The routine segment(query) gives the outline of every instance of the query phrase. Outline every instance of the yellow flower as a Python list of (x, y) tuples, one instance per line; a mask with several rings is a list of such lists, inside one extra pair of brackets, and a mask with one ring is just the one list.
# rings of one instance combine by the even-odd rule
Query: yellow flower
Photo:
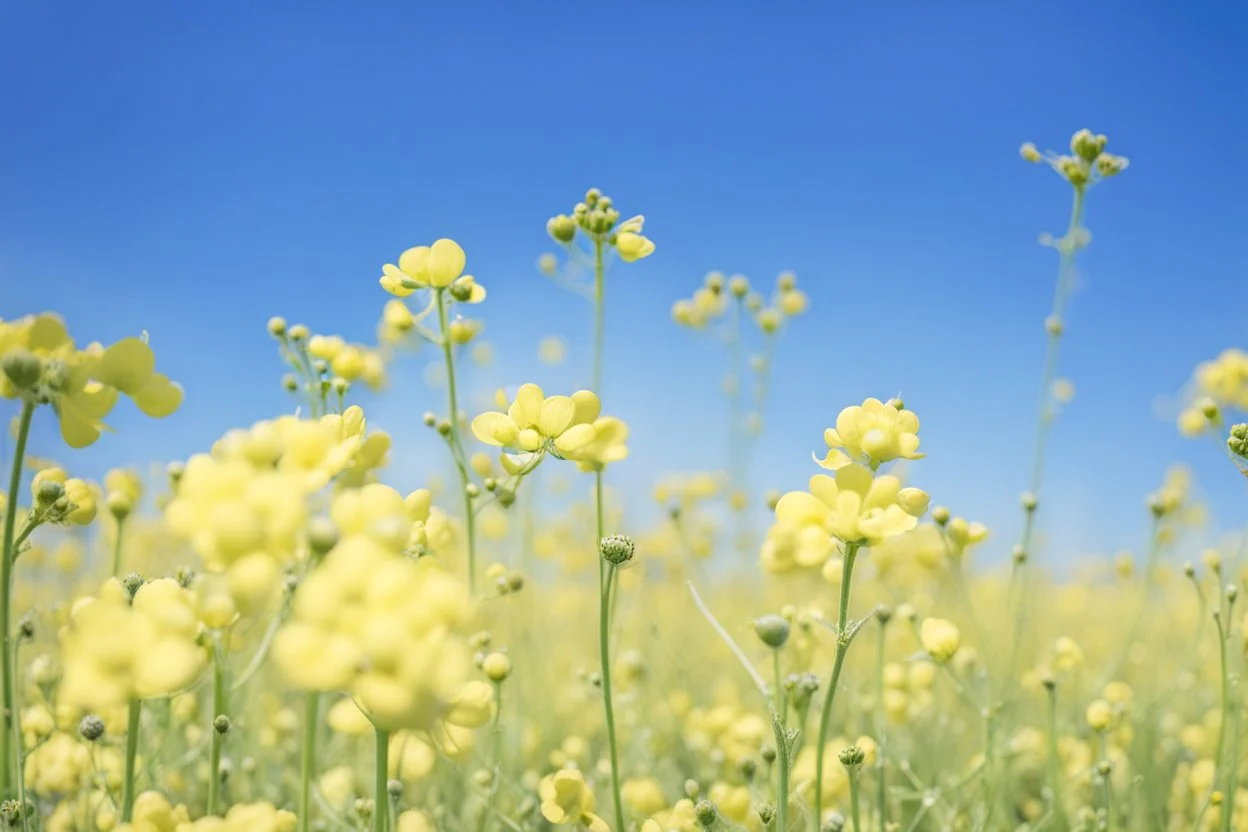
[[(385, 290), (398, 297), (406, 297), (419, 288), (443, 289), (451, 286), (462, 274), (467, 258), (462, 248), (452, 240), (443, 238), (436, 241), (430, 246), (420, 246), (408, 249), (401, 254), (397, 267), (391, 264), (384, 265), (381, 285)], [(474, 284), (469, 284), (468, 293), (472, 294)]]
[(600, 401), (592, 392), (581, 390), (570, 396), (545, 397), (541, 388), (534, 384), (522, 385), (506, 413), (491, 411), (477, 416), (472, 423), (472, 430), (477, 439), (487, 444), (527, 452), (535, 452), (551, 449), (564, 456), (593, 442), (597, 436), (593, 423), (600, 411)]
[(826, 533), (847, 543), (858, 543), (870, 546), (914, 528), (927, 507), (928, 499), (925, 493), (915, 488), (902, 488), (899, 480), (891, 476), (874, 477), (870, 469), (857, 465), (846, 465), (837, 470), (835, 478), (827, 475), (814, 475), (809, 482), (810, 492), (790, 492), (781, 498), (774, 509), (777, 521), (798, 530), (811, 525), (822, 528)]
[(595, 799), (581, 772), (575, 769), (563, 769), (544, 778), (539, 785), (539, 795), (541, 799), (541, 811), (544, 818), (552, 824), (580, 824), (587, 827), (591, 832), (609, 832), (609, 828), (604, 820), (594, 813)]
[(151, 581), (140, 587), (131, 603), (127, 603), (128, 594), (114, 578), (102, 588), (99, 596), (78, 601), (61, 636), (64, 675), (59, 694), (64, 702), (99, 711), (122, 705), (135, 698), (146, 699), (168, 696), (190, 685), (206, 666), (205, 650), (198, 642), (200, 623), (193, 594), (170, 578)]
[(616, 238), (616, 247), (622, 260), (631, 263), (649, 256), (655, 251), (655, 245), (651, 240), (638, 233), (625, 231), (618, 234)]
[(956, 625), (947, 620), (936, 618), (926, 618), (920, 627), (920, 640), (924, 649), (933, 660), (939, 663), (948, 662), (958, 650), (960, 643), (960, 633)]
[(841, 411), (836, 421), (836, 427), (827, 429), (824, 438), (829, 450), (823, 460), (816, 460), (821, 467), (833, 470), (855, 463), (877, 467), (883, 463), (897, 459), (919, 459), (924, 455), (918, 453), (919, 441), (919, 419), (913, 412), (869, 397), (859, 406), (850, 406)]

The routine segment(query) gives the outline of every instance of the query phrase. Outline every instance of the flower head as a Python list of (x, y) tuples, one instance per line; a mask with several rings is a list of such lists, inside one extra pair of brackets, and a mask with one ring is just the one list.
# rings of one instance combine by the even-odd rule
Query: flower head
[(575, 769), (563, 769), (544, 778), (539, 785), (539, 795), (541, 799), (541, 811), (544, 818), (552, 824), (581, 824), (593, 832), (610, 832), (606, 822), (594, 813), (595, 805), (594, 796), (580, 771)]
[(913, 412), (903, 408), (897, 403), (884, 403), (874, 398), (868, 398), (859, 406), (846, 407), (838, 416), (835, 427), (825, 430), (824, 438), (829, 450), (823, 461), (815, 459), (820, 466), (830, 470), (836, 470), (853, 463), (865, 464), (873, 468), (896, 459), (919, 459), (924, 455), (919, 452), (919, 419)]
[(811, 477), (808, 492), (791, 492), (780, 498), (774, 511), (778, 522), (798, 531), (813, 526), (846, 543), (855, 543), (870, 546), (915, 528), (918, 518), (926, 511), (928, 500), (926, 493), (916, 488), (903, 488), (896, 477), (886, 475), (877, 477), (866, 467), (850, 464), (840, 468), (834, 477), (822, 474)]

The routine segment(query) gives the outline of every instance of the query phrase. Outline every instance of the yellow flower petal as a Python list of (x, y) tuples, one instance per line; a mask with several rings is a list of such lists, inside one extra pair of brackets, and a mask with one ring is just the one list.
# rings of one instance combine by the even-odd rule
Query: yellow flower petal
[(112, 386), (129, 395), (133, 395), (148, 383), (154, 370), (155, 357), (150, 347), (139, 338), (130, 337), (117, 342), (105, 350), (96, 369), (96, 378), (105, 384)]
[(462, 248), (452, 240), (444, 238), (436, 241), (429, 250), (426, 262), (426, 277), (430, 286), (437, 288), (446, 288), (462, 275), (466, 262), (466, 256)]

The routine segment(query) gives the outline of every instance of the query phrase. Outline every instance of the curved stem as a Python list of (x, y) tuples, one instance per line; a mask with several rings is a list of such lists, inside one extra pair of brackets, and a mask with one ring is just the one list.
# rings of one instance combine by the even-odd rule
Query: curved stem
[(315, 758), (319, 701), (319, 692), (311, 691), (306, 694), (305, 703), (303, 746), (301, 750), (301, 765), (298, 822), (298, 832), (309, 832), (311, 825), (311, 784), (315, 771)]
[[(599, 627), (600, 666), (605, 719), (608, 738), (611, 768), (612, 794), (616, 825), (614, 829), (621, 830), (625, 829), (620, 783), (617, 743), (611, 685), (611, 659), (609, 645), (610, 623), (610, 602), (617, 565), (605, 561), (599, 551), (600, 575), (600, 604)], [(595, 475), (595, 492), (597, 538), (595, 544), (598, 549), (603, 536), (605, 523), (602, 493), (602, 474), (599, 470)]]
[(135, 798), (135, 765), (137, 754), (141, 713), (141, 701), (137, 698), (131, 700), (129, 706), (126, 738), (126, 751), (123, 780), (121, 822), (128, 823), (132, 820)]
[(22, 737), (13, 731), (12, 724), (15, 720), (16, 682), (8, 668), (12, 667), (15, 642), (12, 630), (12, 594), (14, 581), (16, 514), (27, 442), (35, 406), (32, 401), (24, 401), (19, 419), (14, 458), (12, 463), (5, 512), (3, 551), (0, 555), (0, 623), (1, 633), (0, 666), (5, 672), (0, 684), (3, 689), (3, 710), (0, 714), (0, 797), (6, 797), (13, 793), (12, 778), (17, 769), (15, 763), (22, 753)]
[(448, 313), (444, 289), (438, 289), (434, 295), (439, 318), (441, 341), (447, 378), (449, 417), (451, 428), (449, 439), (454, 460), (460, 479), (462, 497), (464, 504), (467, 544), (467, 571), (470, 592), (475, 593), (476, 568), (475, 517), (471, 497), (468, 490), (471, 480), (465, 460), (460, 434), (460, 424), (453, 347), (449, 336)]
[(388, 760), (389, 732), (378, 728), (376, 732), (374, 808), (373, 825), (373, 832), (388, 832), (389, 826), (388, 775)]
[(849, 644), (846, 631), (848, 619), (848, 606), (853, 567), (859, 547), (855, 542), (846, 545), (843, 561), (840, 592), (840, 607), (838, 612), (837, 645), (833, 669), (827, 690), (824, 697), (819, 724), (817, 745), (815, 750), (816, 762), (816, 780), (814, 794), (815, 813), (814, 818), (817, 830), (822, 825), (822, 790), (825, 749), (832, 706)]

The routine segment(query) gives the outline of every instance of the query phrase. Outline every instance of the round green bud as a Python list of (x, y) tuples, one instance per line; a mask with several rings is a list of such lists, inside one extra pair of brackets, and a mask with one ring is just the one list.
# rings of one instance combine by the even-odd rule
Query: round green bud
[(943, 506), (937, 506), (932, 509), (931, 514), (933, 520), (937, 525), (944, 526), (950, 521), (951, 514), (948, 508)]
[(400, 779), (389, 779), (386, 786), (387, 793), (391, 799), (396, 800), (402, 797), (404, 792), (404, 786)]
[(285, 319), (278, 316), (273, 316), (267, 323), (267, 330), (272, 337), (280, 339), (285, 337), (287, 330), (287, 323)]
[(315, 556), (322, 557), (330, 551), (337, 543), (339, 539), (339, 533), (337, 527), (330, 518), (323, 516), (313, 517), (309, 523), (307, 532), (309, 548)]
[(602, 194), (601, 190), (595, 187), (592, 187), (587, 190), (584, 201), (589, 207), (593, 207), (597, 205), (598, 201), (602, 198)]
[(507, 579), (507, 586), (509, 591), (514, 593), (523, 589), (525, 585), (525, 578), (523, 574), (519, 573), (511, 573)]
[(296, 392), (299, 387), (299, 383), (296, 377), (292, 374), (289, 373), (282, 376), (282, 387), (288, 392)]
[(301, 324), (297, 324), (290, 327), (288, 331), (289, 338), (293, 341), (298, 342), (302, 342), (307, 341), (310, 337), (310, 329), (305, 325)]
[(134, 503), (133, 499), (130, 495), (120, 492), (110, 492), (106, 498), (107, 508), (114, 518), (119, 521), (123, 520), (133, 512), (134, 508)]
[(427, 411), (423, 414), (422, 419), (424, 425), (429, 428), (434, 428), (437, 423), (437, 418), (435, 414)]
[(738, 274), (733, 276), (729, 279), (728, 286), (730, 292), (737, 298), (744, 298), (748, 293), (750, 289), (750, 284), (748, 279), (743, 275)]
[(213, 721), (213, 729), (219, 734), (224, 735), (228, 733), (231, 727), (231, 722), (227, 715), (222, 714), (215, 717)]
[(48, 480), (42, 480), (39, 485), (35, 495), (36, 504), (40, 506), (50, 506), (58, 500), (64, 495), (64, 487), (61, 483)]
[(718, 816), (718, 812), (716, 806), (710, 801), (705, 799), (698, 802), (695, 807), (695, 816), (699, 824), (705, 829), (710, 829), (714, 824)]
[(18, 390), (27, 390), (38, 384), (43, 375), (43, 364), (40, 358), (35, 354), (25, 350), (16, 350), (5, 355), (2, 362), (3, 373)]
[(336, 377), (332, 379), (332, 388), (335, 393), (340, 396), (345, 395), (348, 391), (350, 387), (350, 383), (348, 380), (341, 377)]
[(865, 759), (865, 754), (861, 747), (857, 745), (850, 745), (840, 751), (838, 757), (843, 766), (852, 770), (861, 766)]
[(752, 623), (756, 634), (764, 644), (774, 649), (779, 649), (786, 643), (790, 633), (790, 622), (779, 615), (770, 614), (754, 619)]
[(123, 579), (122, 583), (132, 599), (144, 583), (144, 579), (141, 574), (135, 572), (131, 572)]
[(616, 534), (605, 537), (600, 540), (600, 552), (603, 558), (610, 563), (618, 565), (628, 562), (635, 556), (635, 544), (632, 538), (626, 535)]
[(575, 237), (577, 229), (577, 222), (571, 217), (560, 214), (548, 220), (546, 228), (548, 233), (555, 241), (566, 244), (570, 243)]
[(453, 299), (459, 302), (466, 302), (472, 297), (472, 287), (467, 281), (458, 281), (452, 284), (449, 290)]
[(88, 741), (93, 742), (101, 738), (105, 732), (105, 724), (99, 716), (94, 714), (88, 714), (81, 719), (79, 726), (79, 731), (82, 737)]

